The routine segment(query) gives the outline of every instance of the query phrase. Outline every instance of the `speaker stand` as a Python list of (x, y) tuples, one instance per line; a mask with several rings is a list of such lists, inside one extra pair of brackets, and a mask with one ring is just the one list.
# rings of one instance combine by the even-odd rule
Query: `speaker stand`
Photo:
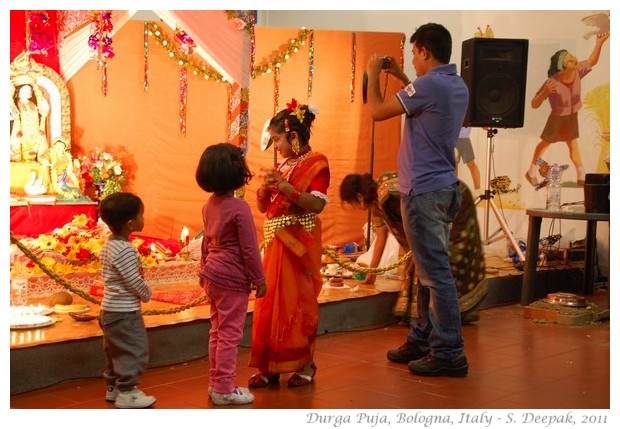
[[(493, 137), (498, 131), (490, 126), (487, 130), (486, 176), (486, 187), (484, 193), (476, 198), (475, 204), (476, 206), (482, 201), (486, 202), (485, 203), (482, 244), (487, 245), (493, 243), (503, 238), (508, 238), (512, 245), (521, 262), (525, 262), (525, 257), (508, 226), (502, 217), (494, 199), (495, 190), (490, 191), (490, 182), (491, 170), (490, 166), (493, 147)], [(489, 209), (492, 208), (496, 218), (500, 225), (500, 228), (489, 236)], [(503, 235), (497, 236), (502, 231)]]

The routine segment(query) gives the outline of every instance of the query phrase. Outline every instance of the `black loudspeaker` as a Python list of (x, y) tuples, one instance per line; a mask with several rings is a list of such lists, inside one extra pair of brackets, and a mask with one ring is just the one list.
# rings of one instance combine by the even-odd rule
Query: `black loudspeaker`
[(485, 127), (518, 128), (523, 127), (528, 49), (528, 39), (472, 38), (462, 42), (461, 75), (469, 90), (469, 104), (463, 124), (468, 127)]

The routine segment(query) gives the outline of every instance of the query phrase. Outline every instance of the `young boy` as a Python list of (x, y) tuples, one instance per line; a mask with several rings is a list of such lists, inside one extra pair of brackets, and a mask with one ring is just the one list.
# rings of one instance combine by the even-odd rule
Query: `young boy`
[(114, 401), (117, 408), (145, 408), (154, 404), (157, 399), (153, 396), (148, 396), (136, 387), (139, 382), (139, 375), (145, 371), (149, 356), (147, 333), (141, 313), (141, 302), (149, 302), (152, 292), (142, 277), (137, 249), (130, 243), (128, 237), (133, 232), (142, 230), (144, 225), (144, 205), (140, 198), (130, 193), (120, 192), (109, 195), (101, 201), (99, 208), (100, 217), (105, 222), (112, 232), (102, 249), (100, 254), (103, 270), (104, 293), (99, 320), (103, 333), (103, 344), (106, 360), (106, 368), (103, 375), (107, 382), (106, 401)]

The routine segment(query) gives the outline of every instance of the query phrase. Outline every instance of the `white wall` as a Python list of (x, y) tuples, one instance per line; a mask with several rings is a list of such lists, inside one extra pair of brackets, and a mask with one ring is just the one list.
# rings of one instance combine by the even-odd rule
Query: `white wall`
[[(524, 211), (525, 207), (545, 207), (545, 189), (536, 191), (523, 178), (549, 113), (548, 103), (535, 110), (530, 107), (531, 99), (545, 79), (551, 55), (559, 49), (566, 49), (580, 60), (588, 58), (594, 46), (594, 39), (582, 37), (592, 29), (582, 22), (582, 18), (599, 11), (588, 10), (508, 11), (479, 10), (463, 11), (454, 10), (442, 11), (337, 11), (302, 11), (271, 10), (258, 12), (258, 25), (265, 26), (295, 28), (303, 27), (326, 30), (404, 32), (407, 38), (405, 46), (405, 72), (414, 79), (411, 49), (408, 39), (417, 26), (429, 22), (441, 23), (449, 29), (453, 38), (453, 53), (451, 61), (460, 66), (462, 41), (473, 37), (478, 25), (483, 31), (488, 23), (497, 38), (529, 39), (524, 127), (516, 129), (501, 129), (493, 139), (490, 177), (507, 176), (511, 179), (511, 187), (521, 187), (517, 193), (500, 195), (496, 202), (515, 238), (524, 240), (527, 235), (527, 217)], [(600, 130), (590, 111), (584, 107), (579, 111), (580, 138), (579, 144), (586, 172), (595, 172), (599, 153)], [(582, 99), (592, 89), (610, 81), (610, 39), (603, 47), (598, 65), (582, 81)], [(569, 221), (555, 222), (552, 230), (550, 221), (544, 220), (540, 236), (562, 233), (561, 246), (567, 247), (570, 241), (585, 238), (585, 222)], [(563, 180), (576, 181), (575, 170), (569, 158), (566, 145), (560, 142), (551, 146), (544, 156), (547, 162), (571, 165), (564, 175)], [(471, 135), (484, 189), (486, 182), (486, 159), (488, 140), (485, 130), (475, 129)], [(609, 265), (608, 252), (609, 228), (607, 223), (598, 223), (599, 258), (601, 270), (606, 273)], [(583, 188), (566, 188), (562, 189), (562, 202), (583, 201)], [(486, 249), (505, 256), (507, 244), (503, 239)], [(468, 169), (462, 163), (459, 167), (459, 177), (472, 186)], [(500, 228), (492, 210), (489, 214), (489, 235)], [(484, 204), (480, 204), (479, 219), (482, 224), (485, 213)]]

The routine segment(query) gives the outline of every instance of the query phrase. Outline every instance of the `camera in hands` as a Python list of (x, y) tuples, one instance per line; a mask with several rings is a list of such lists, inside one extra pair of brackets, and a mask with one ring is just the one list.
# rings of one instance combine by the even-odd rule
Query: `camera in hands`
[[(368, 76), (366, 71), (364, 71), (362, 88), (363, 102), (364, 104), (367, 103), (367, 94), (368, 80)], [(392, 61), (390, 57), (386, 56), (385, 56), (381, 58), (381, 69), (383, 70), (387, 70), (391, 69), (392, 65)]]

